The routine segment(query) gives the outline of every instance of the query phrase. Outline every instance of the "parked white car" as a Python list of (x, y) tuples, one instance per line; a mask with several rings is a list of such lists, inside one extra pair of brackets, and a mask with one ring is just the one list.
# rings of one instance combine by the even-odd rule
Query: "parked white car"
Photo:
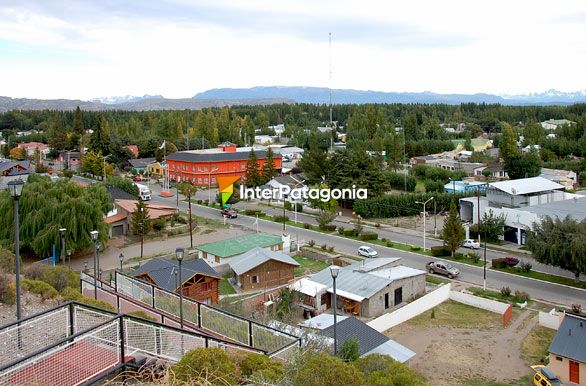
[(368, 258), (377, 257), (378, 253), (377, 251), (376, 251), (372, 248), (368, 246), (360, 246), (358, 249), (358, 254), (361, 256), (367, 257)]
[(478, 249), (480, 248), (480, 244), (479, 242), (472, 239), (466, 239), (463, 244), (463, 247), (468, 248), (474, 249)]

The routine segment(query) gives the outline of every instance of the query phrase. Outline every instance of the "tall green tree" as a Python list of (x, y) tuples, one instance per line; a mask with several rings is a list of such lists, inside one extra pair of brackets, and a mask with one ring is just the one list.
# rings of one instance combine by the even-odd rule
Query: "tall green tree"
[(505, 162), (504, 168), (510, 179), (530, 178), (538, 176), (541, 172), (541, 159), (537, 150), (532, 149), (528, 154), (519, 154), (508, 157)]
[(259, 167), (258, 160), (255, 152), (253, 148), (249, 153), (249, 157), (247, 161), (245, 178), (247, 186), (258, 186), (262, 184), (262, 176)]
[[(76, 251), (91, 247), (93, 243), (90, 236), (90, 231), (98, 230), (100, 241), (105, 242), (108, 237), (108, 227), (103, 221), (105, 214), (112, 209), (110, 197), (104, 186), (97, 184), (84, 188), (79, 186), (67, 179), (60, 179), (52, 183), (48, 177), (31, 175), (25, 184), (20, 201), (20, 244), (23, 249), (27, 248), (40, 257), (46, 257), (51, 254), (53, 245), (60, 246), (59, 228), (67, 228), (67, 248)], [(13, 221), (12, 200), (7, 191), (0, 191), (0, 209), (4, 215), (0, 217), (0, 242), (11, 244), (13, 240)]]
[(149, 233), (152, 229), (152, 224), (148, 207), (145, 204), (143, 200), (137, 200), (135, 211), (132, 213), (131, 220), (131, 227), (133, 234), (138, 235), (145, 235)]
[(575, 276), (577, 282), (581, 274), (586, 274), (586, 219), (579, 222), (569, 217), (569, 216), (562, 220), (558, 218), (554, 219), (548, 216), (539, 223), (534, 223), (532, 229), (528, 234), (527, 241), (527, 247), (533, 254), (533, 256), (538, 262), (554, 266), (571, 271)]
[(267, 151), (267, 153), (265, 161), (262, 168), (262, 183), (266, 183), (276, 176), (277, 172), (275, 168), (274, 155), (273, 150), (269, 147)]
[(302, 168), (306, 177), (307, 177), (309, 183), (313, 184), (321, 182), (323, 177), (329, 174), (330, 166), (327, 152), (321, 149), (316, 138), (314, 136), (309, 143), (309, 149), (304, 154), (303, 158), (299, 161), (298, 166)]
[(449, 215), (444, 223), (444, 226), (442, 230), (442, 237), (444, 242), (444, 246), (453, 254), (462, 244), (464, 240), (465, 236), (465, 231), (458, 213), (455, 201), (452, 201), (450, 207)]
[(502, 123), (502, 137), (499, 144), (500, 156), (506, 163), (508, 159), (521, 155), (520, 151), (517, 144), (517, 136), (511, 125), (507, 123)]

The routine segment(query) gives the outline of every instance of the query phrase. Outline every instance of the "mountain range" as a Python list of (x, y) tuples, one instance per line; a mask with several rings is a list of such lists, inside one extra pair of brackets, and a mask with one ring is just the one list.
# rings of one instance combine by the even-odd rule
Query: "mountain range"
[[(16, 109), (27, 110), (74, 110), (78, 105), (81, 109), (89, 111), (112, 110), (131, 110), (135, 111), (185, 109), (200, 109), (208, 107), (215, 107), (245, 105), (266, 105), (278, 103), (303, 103), (328, 104), (330, 99), (330, 92), (329, 88), (313, 87), (299, 87), (269, 86), (267, 87), (237, 88), (222, 88), (208, 90), (197, 94), (191, 98), (170, 99), (157, 95), (100, 97), (88, 101), (64, 99), (37, 99), (0, 97), (0, 112)], [(463, 103), (479, 103), (513, 105), (567, 105), (577, 103), (586, 103), (586, 90), (574, 92), (562, 92), (555, 90), (548, 90), (544, 92), (521, 95), (498, 95), (482, 93), (472, 94), (443, 94), (431, 92), (389, 92), (347, 89), (331, 89), (332, 101), (335, 104), (392, 103), (458, 104)]]

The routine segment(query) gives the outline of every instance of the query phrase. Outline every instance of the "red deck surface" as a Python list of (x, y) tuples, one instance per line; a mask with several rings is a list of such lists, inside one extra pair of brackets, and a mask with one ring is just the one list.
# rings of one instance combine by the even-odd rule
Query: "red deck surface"
[(119, 363), (119, 355), (117, 351), (106, 347), (100, 346), (86, 342), (78, 342), (61, 351), (42, 359), (38, 362), (14, 373), (10, 379), (10, 385), (32, 385), (55, 386), (78, 385), (107, 371)]

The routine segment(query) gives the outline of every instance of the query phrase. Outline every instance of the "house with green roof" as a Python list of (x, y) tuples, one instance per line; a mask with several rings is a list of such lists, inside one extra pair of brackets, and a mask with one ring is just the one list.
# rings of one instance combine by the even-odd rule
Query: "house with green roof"
[(259, 233), (253, 233), (240, 236), (233, 238), (215, 242), (199, 245), (194, 248), (198, 251), (198, 257), (206, 260), (210, 262), (221, 263), (225, 263), (227, 259), (240, 255), (258, 247), (272, 251), (283, 251), (283, 239), (279, 236), (261, 232)]

